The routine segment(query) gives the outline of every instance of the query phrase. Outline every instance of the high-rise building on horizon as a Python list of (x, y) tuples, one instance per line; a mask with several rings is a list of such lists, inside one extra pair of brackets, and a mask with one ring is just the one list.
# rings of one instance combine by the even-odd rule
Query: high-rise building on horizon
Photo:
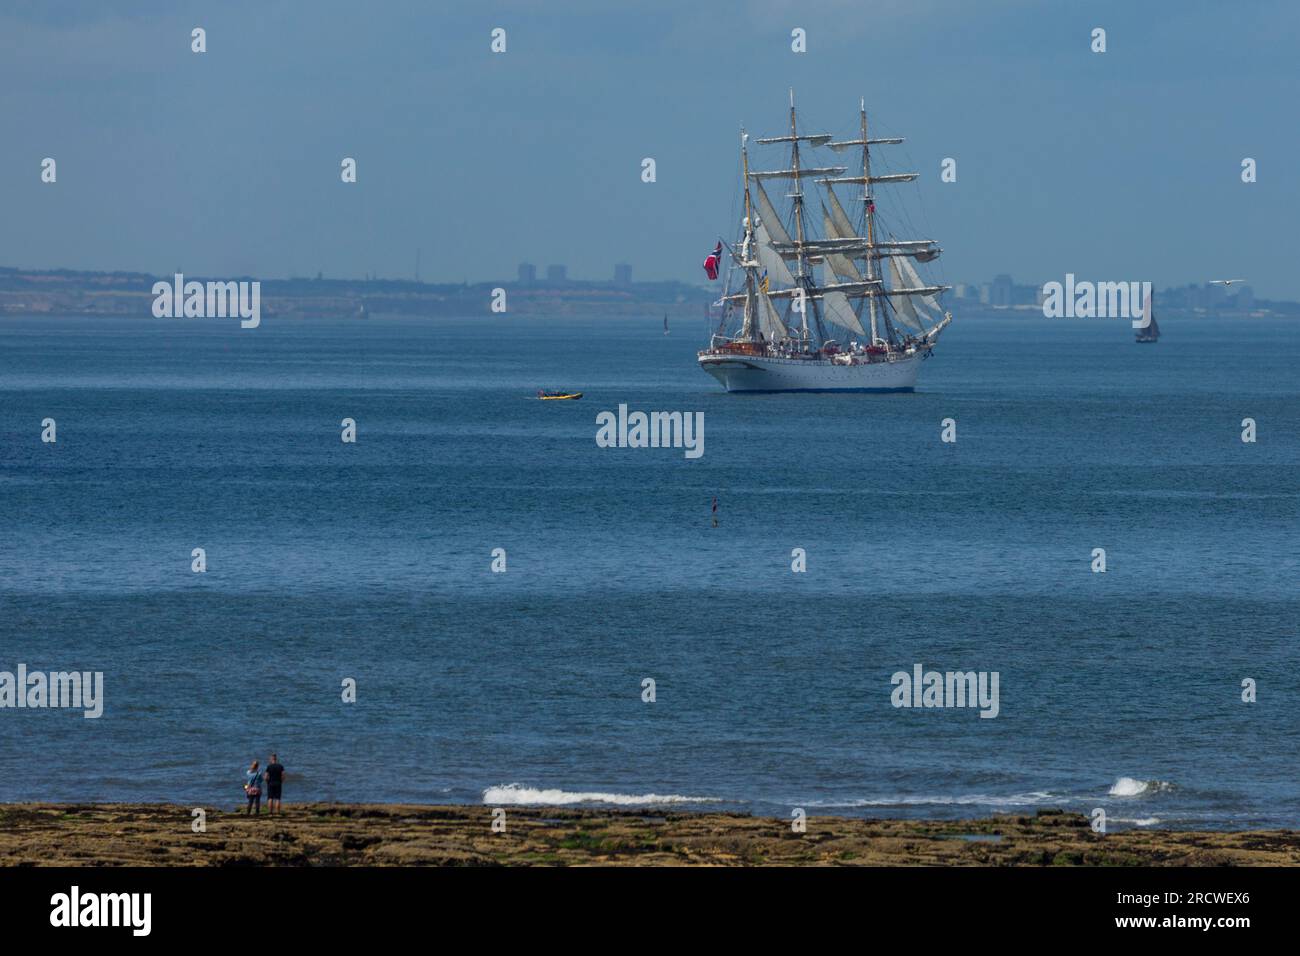
[(567, 267), (564, 265), (549, 265), (547, 268), (547, 282), (560, 283), (567, 281)]
[(627, 285), (631, 284), (631, 278), (632, 268), (630, 264), (619, 263), (614, 266), (614, 282), (619, 285)]
[(1007, 274), (1001, 274), (994, 277), (990, 290), (989, 304), (996, 307), (1010, 307), (1013, 303), (1013, 282), (1011, 276)]
[(530, 284), (535, 283), (537, 274), (535, 264), (525, 262), (519, 264), (517, 272), (518, 281), (523, 284)]

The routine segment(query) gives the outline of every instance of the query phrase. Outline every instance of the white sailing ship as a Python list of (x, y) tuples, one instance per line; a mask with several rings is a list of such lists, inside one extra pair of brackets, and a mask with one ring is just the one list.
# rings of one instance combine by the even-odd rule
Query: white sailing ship
[[(894, 238), (878, 218), (873, 186), (915, 181), (917, 173), (871, 174), (871, 147), (903, 143), (901, 138), (869, 138), (865, 102), (860, 104), (859, 138), (837, 141), (831, 135), (799, 133), (792, 91), (788, 134), (757, 139), (761, 145), (781, 144), (790, 147), (788, 168), (750, 171), (748, 133), (741, 136), (744, 215), (739, 242), (729, 249), (732, 263), (719, 304), (722, 315), (707, 349), (698, 352), (699, 365), (731, 392), (834, 391), (913, 391), (921, 363), (930, 356), (951, 315), (942, 311), (937, 297), (950, 287), (923, 282), (915, 265), (934, 260), (941, 251), (932, 240)], [(808, 153), (825, 148), (837, 153), (861, 148), (861, 175), (847, 175), (848, 167), (809, 162)], [(806, 179), (821, 187), (819, 229), (811, 228)], [(791, 183), (783, 216), (763, 185), (772, 181)], [(847, 215), (835, 187), (857, 194), (850, 205), (861, 205), (861, 215)], [(737, 272), (744, 284), (740, 291), (730, 291)]]

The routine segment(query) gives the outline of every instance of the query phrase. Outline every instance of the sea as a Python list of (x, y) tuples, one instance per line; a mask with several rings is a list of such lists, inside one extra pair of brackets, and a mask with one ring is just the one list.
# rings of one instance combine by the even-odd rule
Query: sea
[[(1300, 323), (1272, 318), (1162, 318), (1159, 344), (1136, 345), (1127, 320), (958, 315), (910, 394), (727, 394), (694, 364), (706, 320), (642, 317), (477, 315), (454, 318), (266, 319), (254, 330), (230, 320), (8, 315), (0, 319), (0, 670), (102, 672), (102, 717), (67, 708), (0, 708), (0, 801), (158, 801), (197, 806), (238, 806), (247, 765), (276, 751), (288, 771), (285, 800), (634, 807), (955, 819), (1055, 808), (1106, 815), (1109, 827), (1229, 828), (1300, 827)], [(704, 449), (599, 447), (597, 416), (627, 410), (704, 413)], [(925, 671), (997, 674), (996, 717), (971, 706), (898, 707), (896, 674)], [(580, 401), (538, 402), (538, 388), (581, 389)]]

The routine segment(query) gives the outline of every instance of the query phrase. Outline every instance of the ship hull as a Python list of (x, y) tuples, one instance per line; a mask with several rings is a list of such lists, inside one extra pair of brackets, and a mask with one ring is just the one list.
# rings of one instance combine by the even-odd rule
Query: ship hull
[(700, 367), (719, 381), (728, 392), (909, 392), (914, 391), (924, 353), (919, 353), (890, 362), (843, 365), (824, 360), (789, 359), (763, 356), (702, 354), (699, 359)]

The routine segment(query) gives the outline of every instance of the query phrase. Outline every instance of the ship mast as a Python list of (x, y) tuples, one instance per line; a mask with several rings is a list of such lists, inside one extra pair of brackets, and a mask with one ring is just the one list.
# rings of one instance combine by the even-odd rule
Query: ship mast
[[(787, 133), (758, 139), (759, 144), (791, 144), (789, 168), (751, 171), (748, 161), (748, 137), (742, 129), (742, 170), (745, 218), (740, 253), (731, 257), (745, 272), (745, 289), (732, 294), (725, 289), (720, 301), (727, 305), (745, 305), (739, 341), (776, 344), (797, 337), (806, 347), (816, 344), (816, 351), (823, 351), (829, 341), (827, 322), (877, 346), (900, 346), (897, 320), (914, 331), (923, 345), (932, 342), (948, 319), (928, 329), (930, 310), (939, 310), (933, 296), (948, 287), (923, 283), (910, 260), (929, 261), (941, 252), (931, 240), (901, 240), (879, 237), (874, 204), (874, 184), (914, 182), (918, 173), (872, 175), (870, 145), (903, 143), (900, 137), (870, 139), (864, 101), (860, 101), (859, 138), (835, 142), (830, 134), (800, 133), (792, 89)], [(860, 146), (863, 150), (861, 175), (848, 175), (845, 166), (819, 166), (806, 160), (803, 144), (816, 148), (829, 147), (834, 153)], [(805, 217), (807, 198), (801, 181), (808, 176), (826, 188), (826, 202), (821, 209), (825, 238), (811, 236)], [(861, 234), (839, 203), (833, 185), (861, 185), (864, 214)], [(790, 231), (762, 185), (766, 179), (795, 181), (785, 198), (793, 203)], [(800, 324), (788, 330), (774, 307), (774, 301), (801, 301)], [(830, 274), (819, 284), (812, 266), (821, 262)], [(886, 289), (882, 259), (889, 259), (892, 281)], [(850, 299), (869, 299), (869, 309), (855, 308)], [(870, 329), (862, 327), (869, 314)]]
[[(860, 100), (860, 131), (862, 142), (863, 194), (867, 240), (866, 275), (869, 282), (877, 279), (877, 259), (875, 255), (874, 219), (875, 213), (871, 187), (869, 142), (865, 109), (865, 97)], [(877, 304), (875, 295), (868, 297), (871, 343), (875, 346), (879, 341), (877, 326)]]
[(752, 258), (753, 244), (753, 222), (749, 179), (747, 145), (748, 135), (742, 127), (741, 134), (742, 160), (742, 172), (745, 214), (744, 223), (744, 235), (741, 247), (741, 264), (746, 276), (746, 286), (741, 337), (744, 341), (753, 341), (755, 337), (755, 298), (756, 285), (754, 277), (755, 264)]
[[(891, 310), (913, 324), (923, 341), (929, 341), (948, 323), (947, 318), (929, 330), (924, 329), (910, 297), (919, 296), (929, 307), (938, 308), (931, 296), (946, 290), (947, 286), (923, 284), (909, 260), (928, 261), (938, 256), (940, 250), (929, 240), (877, 240), (873, 185), (912, 182), (918, 178), (918, 173), (902, 173), (872, 176), (870, 146), (876, 144), (901, 144), (903, 139), (895, 137), (869, 138), (864, 97), (860, 102), (860, 139), (828, 143), (831, 149), (837, 151), (853, 146), (862, 146), (862, 176), (827, 177), (817, 181), (826, 186), (834, 211), (843, 219), (831, 189), (834, 184), (861, 184), (865, 226), (862, 251), (854, 256), (865, 261), (864, 295), (869, 301), (870, 333), (873, 345), (886, 344), (892, 348), (897, 343), (895, 325), (891, 318)], [(884, 259), (890, 259), (893, 278), (890, 289), (885, 289), (880, 261)], [(889, 299), (888, 304), (878, 303), (876, 299)], [(846, 222), (840, 232), (848, 228)]]
[[(790, 197), (793, 201), (794, 221), (796, 229), (796, 285), (805, 289), (805, 293), (809, 293), (806, 271), (805, 236), (803, 209), (803, 196), (800, 178), (799, 140), (797, 131), (793, 89), (789, 90), (790, 102), (790, 132), (792, 151), (793, 190)], [(808, 308), (812, 300), (811, 295), (806, 295), (801, 307), (801, 325), (802, 339), (806, 342), (809, 336), (809, 331), (807, 318)]]
[[(789, 90), (790, 102), (790, 139), (792, 146), (792, 159), (791, 168), (794, 186), (790, 197), (793, 201), (794, 220), (796, 231), (796, 286), (803, 289), (805, 294), (802, 302), (801, 327), (802, 340), (806, 343), (809, 339), (808, 310), (812, 307), (819, 345), (828, 339), (818, 304), (817, 293), (807, 258), (807, 238), (804, 217), (804, 194), (802, 189), (799, 145), (801, 138), (798, 133), (793, 88)], [(821, 137), (806, 137), (815, 144)]]

